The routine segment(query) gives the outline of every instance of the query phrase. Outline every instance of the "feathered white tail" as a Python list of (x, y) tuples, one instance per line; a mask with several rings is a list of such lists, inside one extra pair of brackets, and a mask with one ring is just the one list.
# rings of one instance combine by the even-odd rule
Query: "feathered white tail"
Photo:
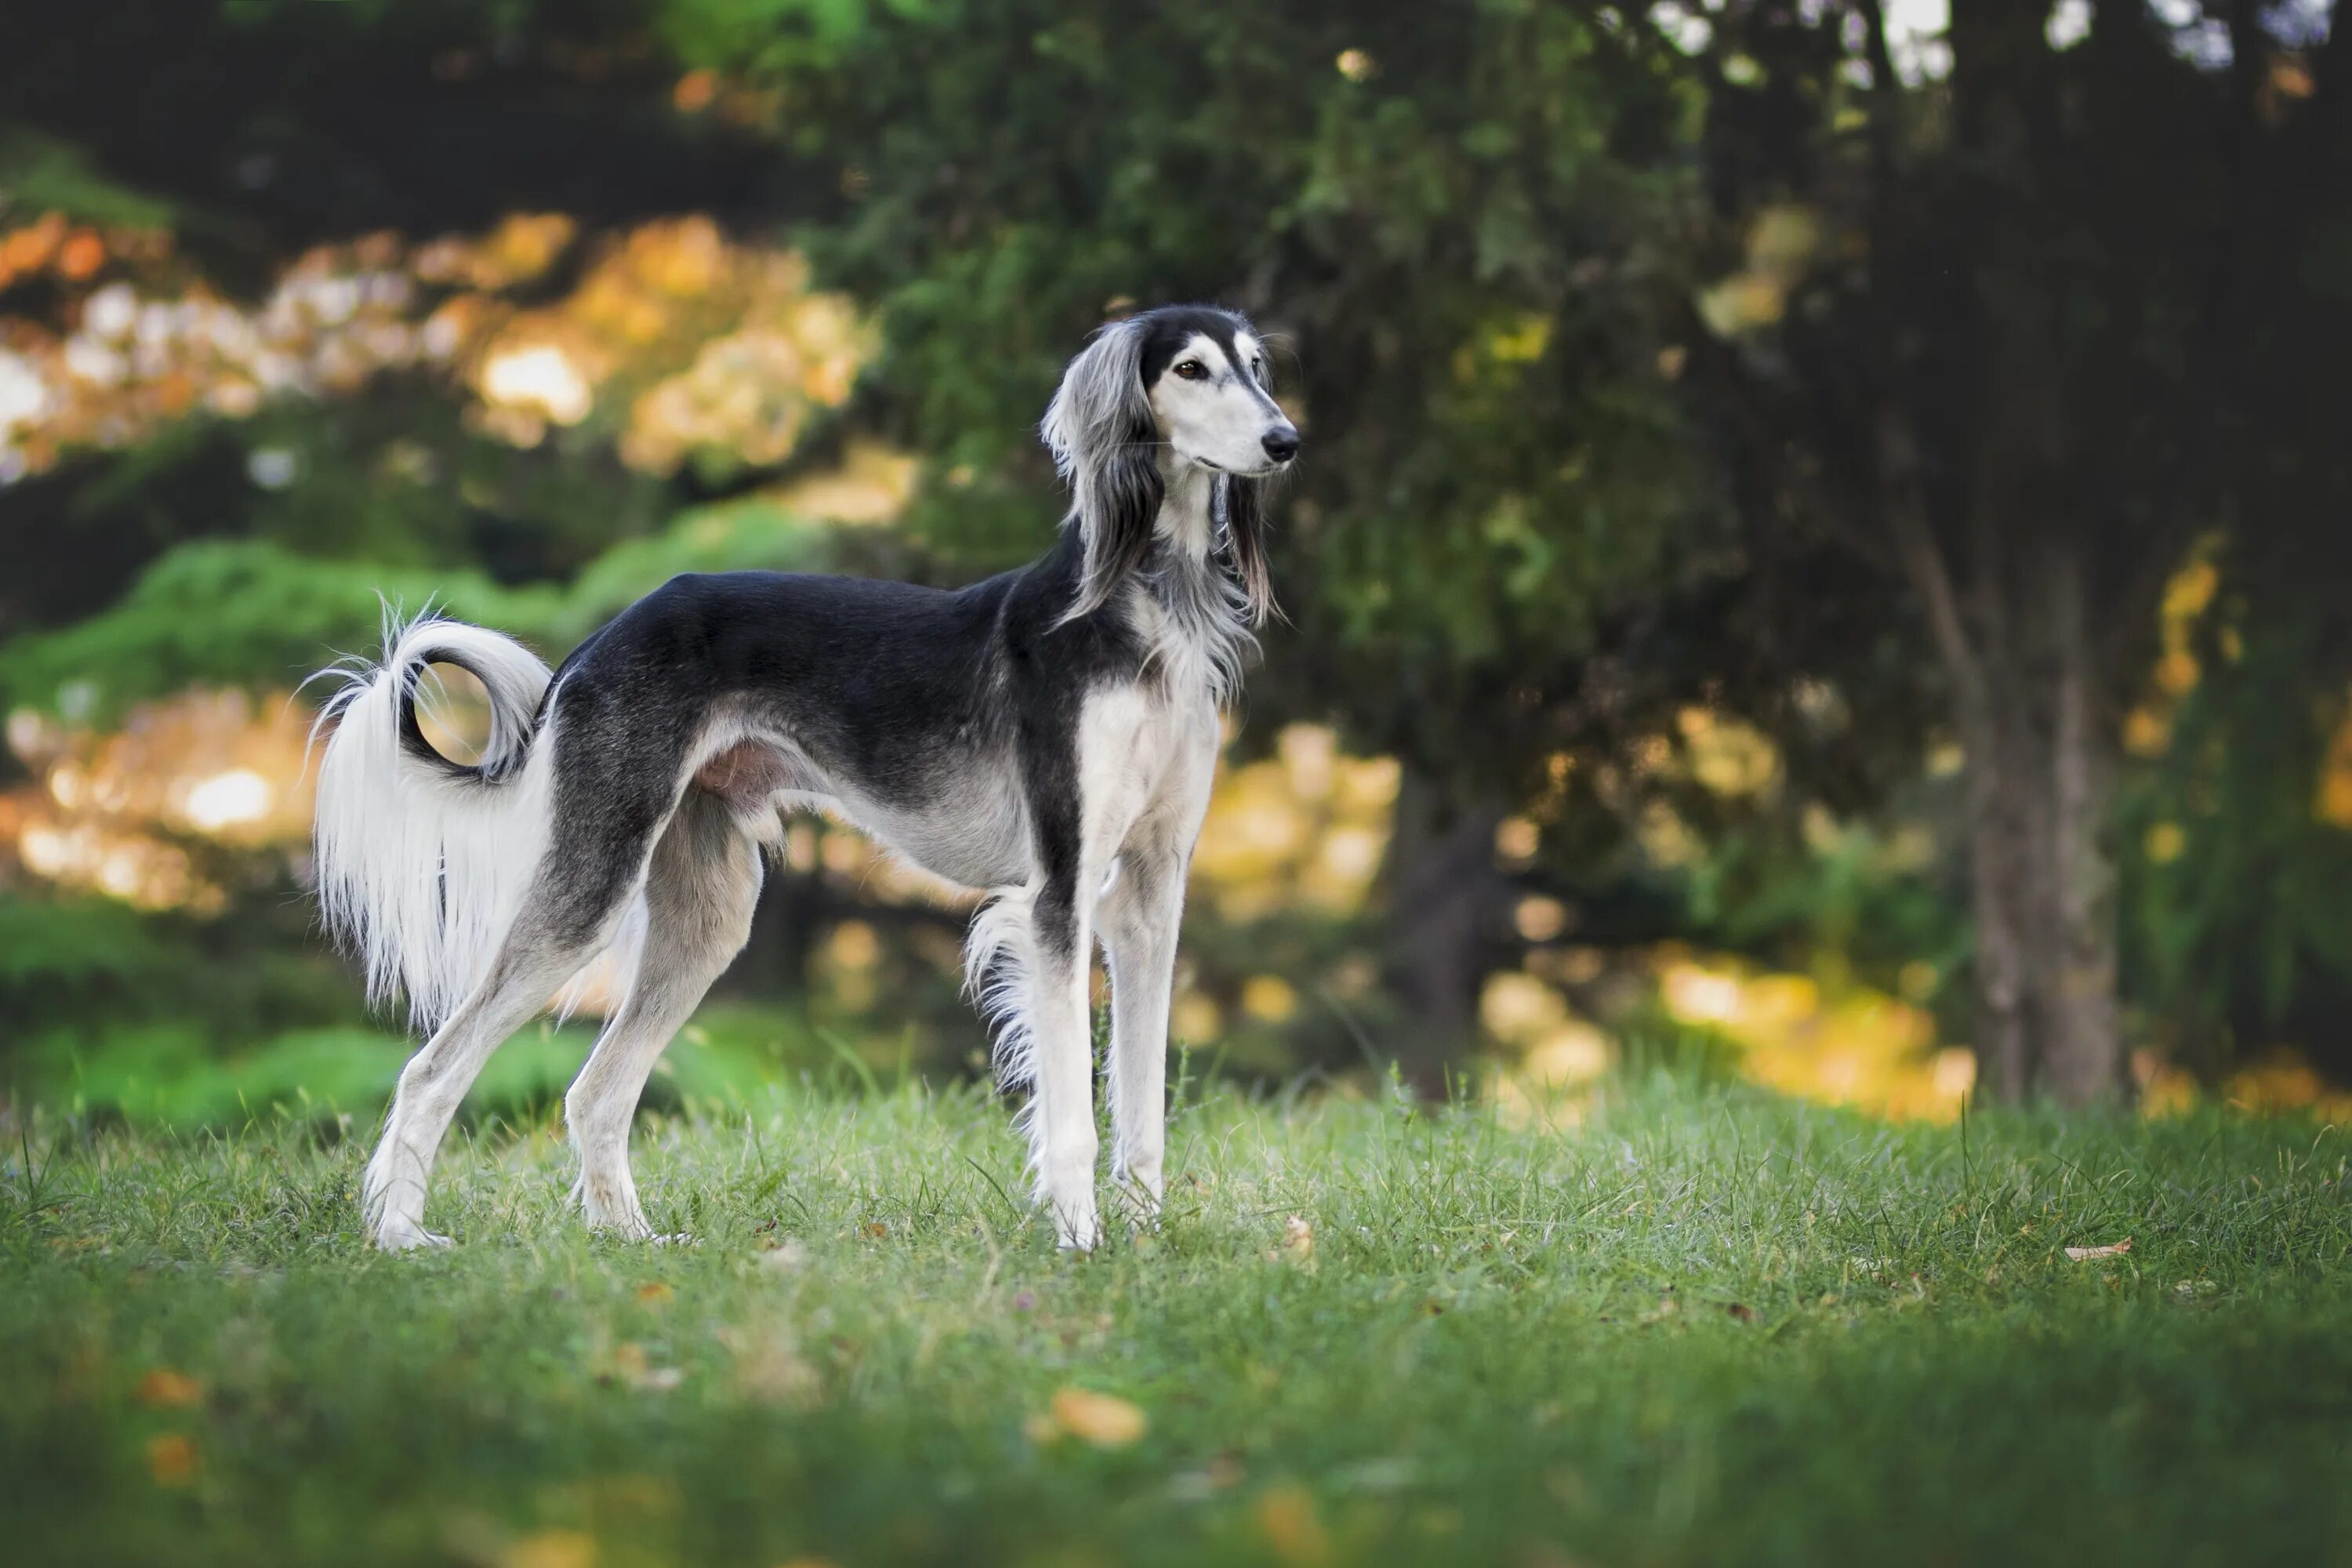
[[(335, 723), (320, 764), (313, 837), (318, 897), (324, 924), (363, 963), (372, 1005), (405, 992), (412, 1025), (429, 1032), (478, 984), (536, 871), (548, 839), (552, 748), (538, 741), (539, 712), (551, 673), (535, 655), (506, 636), (461, 623), (423, 617), (404, 625), (387, 617), (383, 664), (320, 673), (344, 677), (319, 723)], [(491, 734), (478, 764), (458, 764), (436, 754), (416, 727), (415, 697), (426, 666), (438, 662), (464, 668), (482, 681), (491, 702)]]

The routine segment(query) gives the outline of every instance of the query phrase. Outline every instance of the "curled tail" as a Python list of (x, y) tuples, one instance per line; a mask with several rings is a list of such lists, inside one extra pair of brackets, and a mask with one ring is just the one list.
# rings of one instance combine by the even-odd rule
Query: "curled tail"
[[(507, 636), (458, 622), (421, 617), (405, 625), (388, 619), (382, 664), (326, 672), (344, 679), (319, 721), (334, 726), (320, 763), (313, 837), (318, 900), (328, 931), (362, 962), (371, 1004), (404, 991), (413, 1025), (427, 1031), (446, 1017), (477, 985), (509, 925), (545, 848), (551, 814), (549, 748), (537, 743), (551, 671), (536, 656)], [(427, 665), (451, 664), (476, 675), (489, 695), (490, 737), (478, 763), (458, 763), (436, 752), (419, 728), (415, 698)]]

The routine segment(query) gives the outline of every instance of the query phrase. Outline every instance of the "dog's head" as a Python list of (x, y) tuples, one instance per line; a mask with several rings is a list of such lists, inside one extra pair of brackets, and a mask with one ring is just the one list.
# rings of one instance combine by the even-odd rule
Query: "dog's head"
[(1043, 421), (1043, 437), (1074, 492), (1075, 512), (1087, 546), (1086, 580), (1073, 615), (1099, 605), (1118, 581), (1147, 557), (1164, 490), (1163, 471), (1190, 467), (1216, 475), (1222, 542), (1256, 620), (1273, 609), (1263, 550), (1261, 484), (1290, 466), (1299, 448), (1298, 430), (1271, 397), (1271, 364), (1265, 347), (1247, 321), (1236, 312), (1213, 307), (1180, 306), (1157, 309), (1105, 327), (1068, 368)]

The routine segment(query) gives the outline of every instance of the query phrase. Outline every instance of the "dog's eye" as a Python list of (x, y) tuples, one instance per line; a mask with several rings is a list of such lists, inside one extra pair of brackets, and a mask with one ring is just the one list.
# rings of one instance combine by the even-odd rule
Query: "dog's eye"
[(1174, 368), (1175, 374), (1181, 378), (1188, 380), (1200, 380), (1204, 378), (1207, 373), (1203, 364), (1197, 360), (1186, 360), (1176, 364)]

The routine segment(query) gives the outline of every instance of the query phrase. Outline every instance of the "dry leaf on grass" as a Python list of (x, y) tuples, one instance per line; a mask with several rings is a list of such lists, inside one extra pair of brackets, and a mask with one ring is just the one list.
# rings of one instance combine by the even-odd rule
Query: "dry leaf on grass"
[(2094, 1247), (2069, 1247), (2063, 1249), (2067, 1258), (2077, 1262), (2126, 1255), (2133, 1249), (2132, 1238), (2126, 1237), (2117, 1243)]
[(612, 1373), (629, 1386), (642, 1391), (665, 1392), (677, 1388), (683, 1383), (685, 1374), (681, 1368), (652, 1365), (644, 1347), (636, 1342), (625, 1342), (614, 1348), (611, 1359)]
[(813, 1410), (823, 1403), (823, 1382), (819, 1370), (803, 1356), (792, 1336), (781, 1329), (729, 1328), (721, 1330), (718, 1338), (733, 1352), (736, 1379), (743, 1393), (758, 1402), (802, 1411)]
[(1035, 1441), (1045, 1442), (1067, 1435), (1102, 1449), (1127, 1447), (1141, 1438), (1148, 1427), (1147, 1415), (1137, 1405), (1116, 1396), (1069, 1385), (1058, 1391), (1051, 1400), (1046, 1414), (1029, 1422), (1029, 1434)]
[(515, 1540), (499, 1557), (500, 1568), (592, 1568), (598, 1557), (596, 1543), (593, 1536), (578, 1531), (556, 1529), (536, 1531)]
[(810, 1259), (810, 1252), (805, 1244), (796, 1237), (785, 1237), (757, 1255), (763, 1267), (780, 1271), (795, 1270), (806, 1265)]
[(194, 1478), (198, 1463), (197, 1452), (192, 1440), (182, 1433), (163, 1433), (152, 1437), (146, 1447), (146, 1458), (151, 1475), (158, 1485), (177, 1488), (185, 1485)]
[(1329, 1541), (1312, 1495), (1297, 1484), (1282, 1484), (1270, 1489), (1260, 1497), (1256, 1510), (1258, 1522), (1277, 1561), (1301, 1568), (1313, 1568), (1330, 1560)]
[(198, 1380), (170, 1368), (157, 1367), (145, 1373), (137, 1387), (136, 1395), (140, 1403), (153, 1408), (181, 1408), (199, 1404), (204, 1396), (204, 1385)]
[(1286, 1219), (1282, 1242), (1278, 1247), (1268, 1251), (1265, 1255), (1269, 1261), (1286, 1261), (1299, 1263), (1310, 1262), (1314, 1257), (1315, 1238), (1312, 1224), (1302, 1215), (1292, 1215)]

